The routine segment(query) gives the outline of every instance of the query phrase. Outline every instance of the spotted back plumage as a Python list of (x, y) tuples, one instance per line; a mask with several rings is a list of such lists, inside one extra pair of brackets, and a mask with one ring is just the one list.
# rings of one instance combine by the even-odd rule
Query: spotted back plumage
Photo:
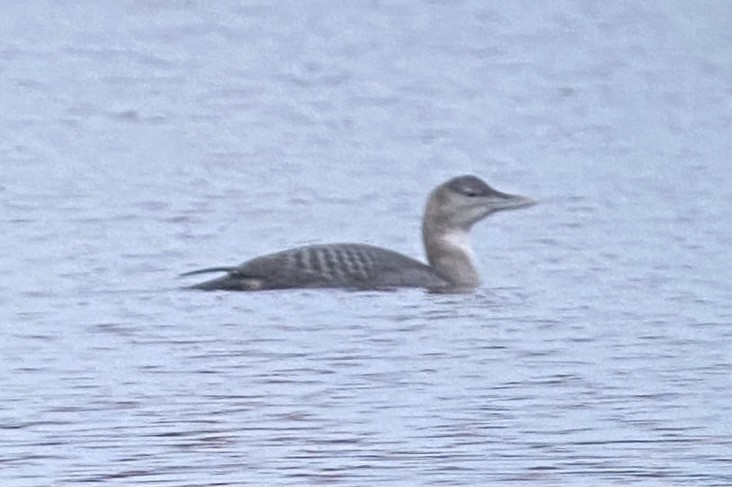
[(445, 285), (446, 281), (442, 278), (429, 266), (411, 258), (393, 251), (369, 245), (349, 243), (304, 246), (255, 258), (235, 268), (226, 269), (229, 273), (223, 277), (202, 283), (193, 287), (199, 289), (218, 289), (243, 290), (332, 287), (367, 288), (408, 287), (431, 287), (438, 288)]

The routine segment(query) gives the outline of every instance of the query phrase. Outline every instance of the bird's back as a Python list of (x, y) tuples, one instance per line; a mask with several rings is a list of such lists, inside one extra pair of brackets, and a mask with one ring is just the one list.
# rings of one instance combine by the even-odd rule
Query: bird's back
[(257, 290), (272, 289), (340, 287), (366, 289), (397, 287), (412, 287), (439, 288), (446, 285), (446, 281), (437, 274), (430, 266), (411, 258), (393, 251), (365, 244), (339, 243), (335, 244), (304, 246), (255, 258), (237, 267), (213, 270), (227, 270), (227, 275), (192, 287), (196, 289), (213, 290)]

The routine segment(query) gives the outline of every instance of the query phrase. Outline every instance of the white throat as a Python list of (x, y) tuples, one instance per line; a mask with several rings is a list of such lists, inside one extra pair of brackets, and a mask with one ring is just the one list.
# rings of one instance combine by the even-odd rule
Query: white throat
[(474, 259), (474, 255), (469, 234), (467, 231), (459, 229), (454, 229), (440, 236), (439, 238), (445, 247), (464, 253), (472, 260)]

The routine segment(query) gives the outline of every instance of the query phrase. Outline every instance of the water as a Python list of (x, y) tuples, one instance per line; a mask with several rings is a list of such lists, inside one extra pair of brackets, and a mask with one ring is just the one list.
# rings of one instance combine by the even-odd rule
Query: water
[[(728, 181), (732, 118), (732, 8), (726, 1), (618, 3), (394, 2), (132, 2), (75, 4), (43, 1), (7, 4), (0, 19), (0, 217), (2, 221), (0, 304), (0, 484), (17, 486), (94, 484), (215, 485), (309, 484), (732, 485), (731, 273), (732, 193)], [(254, 255), (311, 242), (363, 241), (420, 256), (419, 217), (427, 191), (450, 176), (477, 173), (497, 188), (542, 200), (533, 209), (497, 216), (476, 227), (473, 238), (485, 284), (476, 294), (449, 296), (406, 290), (394, 292), (301, 291), (248, 294), (183, 292), (177, 273), (208, 266), (234, 264)]]

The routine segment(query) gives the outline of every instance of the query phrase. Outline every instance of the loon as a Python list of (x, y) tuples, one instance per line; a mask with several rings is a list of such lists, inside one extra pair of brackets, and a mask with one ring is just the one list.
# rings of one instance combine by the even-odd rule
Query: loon
[(476, 176), (466, 175), (453, 178), (434, 189), (429, 195), (422, 221), (422, 237), (429, 265), (394, 251), (366, 244), (340, 243), (303, 246), (254, 258), (238, 266), (206, 268), (181, 274), (187, 276), (213, 272), (226, 272), (224, 276), (193, 285), (188, 289), (209, 290), (246, 291), (301, 288), (333, 288), (376, 289), (406, 287), (426, 288), (438, 292), (468, 292), (479, 286), (480, 278), (474, 263), (468, 232), (473, 225), (494, 212), (528, 207), (537, 203), (533, 200), (523, 196), (504, 193), (494, 189)]

